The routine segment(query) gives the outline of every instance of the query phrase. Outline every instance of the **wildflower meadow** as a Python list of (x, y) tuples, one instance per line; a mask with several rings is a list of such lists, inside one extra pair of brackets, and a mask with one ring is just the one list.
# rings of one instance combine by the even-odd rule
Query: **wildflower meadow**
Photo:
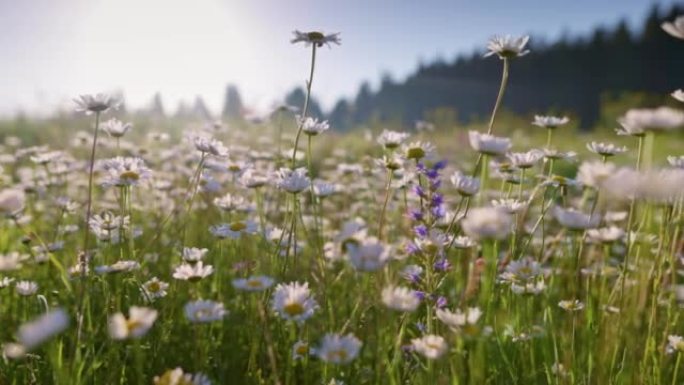
[[(74, 120), (89, 130), (59, 132), (57, 141), (38, 138), (31, 142), (0, 131), (0, 317), (0, 384), (131, 384), (182, 385), (237, 384), (317, 385), (340, 384), (684, 384), (684, 318), (684, 142), (678, 132), (684, 128), (684, 92), (672, 83), (672, 107), (628, 109), (617, 122), (614, 136), (578, 136), (567, 131), (572, 119), (564, 116), (534, 116), (524, 138), (510, 136), (497, 119), (517, 65), (527, 59), (529, 37), (492, 37), (481, 60), (499, 61), (502, 75), (486, 125), (469, 131), (404, 130), (389, 126), (373, 132), (337, 132), (330, 123), (310, 115), (310, 97), (317, 84), (317, 57), (345, 48), (342, 34), (294, 31), (291, 48), (308, 57), (304, 105), (280, 105), (268, 117), (245, 126), (195, 121), (179, 130), (165, 130), (166, 121), (138, 124), (129, 120), (116, 96), (96, 92), (73, 98)], [(663, 25), (661, 31), (684, 44), (684, 16)]]

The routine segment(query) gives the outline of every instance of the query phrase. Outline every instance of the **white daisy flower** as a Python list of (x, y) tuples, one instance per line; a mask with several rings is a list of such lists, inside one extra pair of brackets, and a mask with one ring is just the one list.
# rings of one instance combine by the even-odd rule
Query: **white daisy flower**
[(684, 40), (684, 16), (679, 16), (672, 22), (663, 22), (661, 25), (662, 29), (670, 35), (676, 38)]
[(111, 136), (115, 138), (121, 138), (133, 127), (132, 123), (124, 123), (116, 118), (112, 118), (102, 124), (102, 129), (106, 132)]
[(94, 95), (80, 95), (78, 99), (73, 99), (77, 106), (76, 109), (77, 112), (84, 112), (87, 114), (98, 113), (102, 113), (106, 112), (110, 109), (118, 109), (120, 102), (115, 98), (109, 95), (101, 93)]
[(393, 310), (404, 312), (414, 312), (420, 304), (420, 298), (414, 290), (404, 287), (400, 287), (388, 286), (383, 289), (382, 294), (382, 301), (384, 305)]
[(261, 275), (256, 276), (252, 276), (247, 278), (241, 278), (232, 280), (232, 285), (236, 288), (241, 290), (254, 292), (267, 290), (269, 288), (274, 284), (274, 280), (267, 276)]
[(436, 335), (425, 335), (425, 336), (411, 340), (411, 344), (414, 350), (425, 357), (429, 359), (438, 359), (447, 352), (448, 346), (446, 342), (443, 337)]
[(272, 310), (282, 318), (286, 320), (292, 320), (301, 323), (312, 316), (318, 307), (316, 300), (312, 297), (307, 283), (292, 282), (290, 283), (277, 285), (272, 297)]
[(148, 300), (152, 300), (165, 297), (167, 295), (167, 291), (169, 284), (165, 282), (161, 281), (156, 277), (154, 277), (142, 285), (142, 289), (145, 296)]
[(321, 48), (324, 44), (330, 47), (330, 43), (341, 45), (340, 33), (325, 34), (325, 33), (317, 31), (303, 32), (296, 30), (292, 33), (294, 33), (294, 37), (290, 42), (294, 44), (299, 42), (303, 42), (307, 46), (314, 45)]
[(129, 310), (129, 317), (127, 318), (121, 313), (117, 313), (109, 317), (109, 331), (110, 337), (116, 340), (121, 340), (131, 338), (139, 338), (145, 335), (152, 326), (157, 318), (158, 314), (156, 310), (144, 307), (132, 306)]
[(569, 118), (565, 117), (545, 116), (535, 115), (532, 124), (539, 127), (550, 129), (554, 129), (566, 124), (569, 122)]
[(184, 310), (186, 317), (190, 322), (197, 323), (205, 323), (222, 320), (229, 312), (225, 309), (223, 303), (206, 300), (190, 301), (184, 306)]
[(29, 296), (33, 295), (37, 292), (38, 288), (38, 284), (36, 282), (23, 280), (16, 282), (15, 287), (15, 291), (20, 295), (25, 296)]
[(490, 39), (487, 45), (488, 52), (483, 57), (488, 57), (495, 54), (502, 59), (506, 58), (507, 59), (519, 57), (523, 56), (529, 53), (529, 50), (525, 49), (525, 47), (529, 40), (529, 36), (513, 37), (510, 35), (503, 36), (495, 36)]
[(510, 214), (506, 211), (500, 208), (490, 207), (482, 207), (469, 210), (467, 215), (461, 222), (461, 226), (466, 235), (474, 239), (504, 239), (511, 231), (513, 224), (513, 220)]
[(187, 264), (185, 263), (178, 266), (175, 270), (173, 274), (173, 278), (180, 280), (184, 280), (192, 282), (196, 282), (212, 274), (214, 270), (212, 265), (204, 266), (203, 262), (201, 261), (194, 264)]
[(315, 351), (315, 354), (324, 362), (336, 364), (347, 364), (354, 360), (359, 354), (362, 344), (354, 335), (350, 334), (342, 336), (338, 334), (328, 333), (323, 338), (319, 346)]
[(469, 133), (469, 141), (472, 148), (476, 151), (486, 155), (499, 156), (505, 154), (512, 146), (510, 138), (498, 137), (488, 134), (482, 134), (476, 131), (471, 130)]

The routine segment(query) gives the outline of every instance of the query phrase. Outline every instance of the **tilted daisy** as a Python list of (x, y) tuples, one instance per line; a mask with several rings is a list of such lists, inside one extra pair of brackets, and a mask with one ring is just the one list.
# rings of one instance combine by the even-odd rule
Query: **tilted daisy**
[(237, 220), (227, 224), (222, 224), (211, 226), (209, 230), (212, 234), (218, 238), (223, 239), (229, 238), (232, 239), (238, 239), (244, 234), (248, 235), (252, 234), (256, 234), (258, 231), (258, 225), (256, 222), (249, 220)]
[(318, 119), (310, 117), (298, 117), (298, 121), (302, 128), (302, 132), (310, 136), (315, 136), (320, 134), (326, 131), (330, 128), (328, 121), (318, 121)]
[(668, 107), (661, 107), (654, 109), (631, 109), (617, 121), (622, 125), (623, 129), (617, 133), (624, 135), (624, 134), (636, 136), (647, 131), (665, 131), (674, 129), (684, 125), (684, 112)]
[(110, 337), (116, 340), (121, 340), (131, 338), (139, 338), (145, 335), (152, 326), (157, 318), (158, 314), (156, 310), (144, 307), (132, 306), (129, 310), (129, 317), (127, 318), (121, 313), (117, 313), (109, 318), (109, 331)]
[(592, 215), (581, 212), (573, 208), (566, 209), (556, 206), (553, 211), (553, 213), (556, 219), (562, 226), (572, 230), (584, 230), (598, 226), (600, 222), (600, 216), (596, 213)]
[(460, 171), (456, 171), (450, 178), (450, 180), (460, 195), (466, 197), (472, 196), (478, 193), (480, 186), (480, 182), (478, 178), (473, 177), (466, 175)]
[(184, 247), (182, 251), (182, 257), (183, 261), (191, 264), (196, 263), (203, 260), (209, 250), (206, 248)]
[(411, 340), (411, 345), (414, 350), (423, 356), (429, 359), (438, 359), (447, 352), (448, 346), (446, 342), (443, 337), (436, 335), (426, 335), (420, 338), (416, 338)]
[(5, 346), (4, 353), (10, 358), (19, 358), (24, 356), (26, 352), (33, 350), (54, 336), (66, 330), (69, 325), (69, 317), (64, 309), (58, 308), (41, 315), (37, 318), (21, 325), (17, 333), (17, 343), (12, 343)]
[(513, 220), (510, 214), (506, 211), (500, 208), (488, 207), (478, 207), (470, 210), (466, 216), (461, 222), (462, 228), (466, 235), (474, 239), (504, 239), (511, 231), (513, 224)]
[(185, 317), (191, 322), (196, 323), (204, 323), (222, 320), (229, 312), (225, 309), (223, 303), (206, 300), (200, 300), (189, 302), (184, 306)]
[(671, 96), (675, 99), (681, 102), (684, 102), (684, 90), (680, 89), (678, 89), (671, 93)]
[(224, 146), (222, 142), (214, 138), (199, 135), (194, 137), (193, 141), (195, 148), (203, 154), (207, 154), (212, 155), (218, 157), (226, 157), (228, 154), (228, 149)]
[(448, 309), (444, 308), (436, 310), (436, 315), (439, 320), (454, 331), (459, 331), (463, 330), (469, 333), (472, 331), (467, 329), (478, 322), (483, 313), (478, 307), (471, 307), (464, 312), (460, 310), (454, 312)]
[(384, 305), (393, 310), (404, 312), (412, 312), (416, 310), (420, 303), (420, 298), (417, 292), (411, 289), (404, 287), (387, 286), (382, 291), (382, 301)]
[(520, 152), (508, 153), (507, 156), (508, 158), (514, 166), (520, 169), (527, 169), (532, 167), (545, 155), (542, 151), (534, 149), (526, 152)]
[(175, 270), (173, 274), (173, 278), (180, 280), (185, 280), (191, 282), (196, 282), (212, 274), (214, 270), (212, 265), (204, 266), (203, 262), (201, 261), (194, 264), (187, 264), (185, 263), (178, 266)]
[(376, 238), (373, 237), (366, 238), (360, 243), (349, 244), (347, 248), (347, 254), (352, 265), (356, 270), (369, 272), (376, 271), (381, 268), (386, 264), (390, 257), (389, 253), (390, 249)]
[(144, 295), (146, 299), (151, 300), (164, 297), (167, 295), (167, 291), (169, 284), (165, 282), (161, 281), (156, 277), (154, 277), (142, 285), (142, 290)]
[(37, 283), (32, 281), (23, 280), (16, 282), (15, 286), (15, 290), (19, 295), (26, 296), (30, 296), (36, 293), (39, 287)]
[(267, 290), (269, 288), (273, 285), (274, 281), (271, 277), (261, 275), (257, 276), (253, 276), (246, 278), (241, 278), (232, 280), (232, 285), (236, 288), (241, 290), (254, 292)]
[(672, 22), (663, 22), (661, 25), (662, 29), (670, 35), (676, 38), (684, 40), (684, 16), (679, 16)]
[(25, 204), (26, 198), (25, 192), (23, 190), (15, 188), (6, 189), (0, 190), (0, 215), (9, 217), (13, 217), (20, 213), (23, 209)]
[(315, 353), (322, 361), (335, 364), (347, 364), (354, 360), (359, 354), (362, 344), (353, 334), (343, 335), (328, 333), (323, 338), (319, 346), (316, 348)]

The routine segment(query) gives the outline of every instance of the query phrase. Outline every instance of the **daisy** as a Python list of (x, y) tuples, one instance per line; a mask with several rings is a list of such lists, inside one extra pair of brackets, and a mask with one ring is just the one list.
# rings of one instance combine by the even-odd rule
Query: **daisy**
[(558, 306), (565, 310), (570, 312), (579, 311), (583, 309), (584, 308), (584, 304), (580, 301), (576, 299), (574, 300), (563, 300), (559, 302)]
[(529, 150), (531, 151), (520, 153), (521, 152), (513, 153), (509, 153), (507, 156), (508, 158), (514, 166), (520, 169), (527, 169), (533, 167), (544, 156), (544, 152), (537, 150)]
[(390, 258), (389, 252), (389, 248), (380, 242), (374, 237), (370, 237), (363, 240), (363, 242), (359, 244), (349, 244), (347, 248), (347, 252), (350, 262), (356, 270), (369, 272), (376, 271), (384, 266)]
[(95, 272), (99, 274), (103, 274), (125, 272), (129, 272), (140, 269), (140, 265), (137, 261), (127, 260), (122, 260), (110, 265), (103, 265), (95, 267)]
[(668, 344), (666, 348), (666, 353), (671, 354), (675, 352), (684, 352), (684, 339), (682, 336), (676, 335), (669, 335), (668, 338)]
[(258, 225), (256, 222), (249, 220), (238, 220), (227, 224), (223, 224), (211, 226), (209, 230), (212, 234), (218, 238), (223, 239), (229, 238), (232, 239), (238, 239), (244, 234), (254, 234), (258, 232)]
[(661, 24), (661, 28), (670, 35), (676, 38), (684, 40), (684, 16), (679, 16), (672, 22), (664, 22)]
[(527, 207), (527, 202), (521, 202), (515, 199), (500, 199), (498, 200), (493, 200), (491, 203), (493, 207), (503, 209), (510, 214), (514, 214), (519, 212), (523, 210), (523, 209)]
[(435, 147), (431, 143), (416, 141), (403, 146), (403, 153), (405, 158), (409, 160), (413, 160), (418, 161), (425, 158), (430, 158), (434, 155)]
[(64, 309), (60, 308), (56, 308), (21, 326), (18, 331), (17, 336), (17, 341), (28, 350), (35, 348), (53, 336), (62, 332), (69, 326), (69, 317)]
[(252, 204), (244, 197), (228, 193), (222, 197), (218, 197), (213, 200), (214, 205), (224, 211), (229, 212), (235, 211), (238, 212), (248, 212), (253, 211)]
[(481, 207), (469, 210), (468, 214), (461, 222), (462, 228), (466, 235), (474, 239), (496, 239), (500, 240), (505, 238), (511, 230), (513, 224), (513, 220), (510, 214), (501, 208), (487, 207)]
[(532, 124), (536, 126), (548, 129), (555, 129), (559, 127), (568, 123), (570, 118), (565, 117), (545, 116), (535, 115)]
[(226, 157), (228, 154), (228, 150), (223, 144), (223, 143), (215, 139), (204, 136), (195, 136), (193, 139), (194, 147), (204, 155), (209, 154), (218, 157)]
[(600, 222), (600, 217), (597, 215), (591, 215), (583, 213), (572, 208), (566, 209), (556, 206), (553, 211), (555, 218), (562, 226), (572, 230), (583, 230), (596, 227)]
[(322, 198), (330, 196), (336, 193), (338, 189), (337, 185), (331, 183), (327, 183), (319, 180), (316, 180), (313, 187), (314, 193), (317, 197), (321, 197)]
[(232, 280), (232, 285), (236, 288), (241, 290), (254, 292), (267, 290), (269, 288), (273, 285), (274, 281), (273, 279), (267, 276), (260, 275), (258, 276), (253, 276), (246, 278), (241, 278)]
[(19, 189), (13, 188), (8, 189), (4, 189), (0, 191), (0, 214), (10, 217), (15, 217), (19, 212), (23, 210), (25, 204), (26, 198), (24, 191)]
[(478, 193), (480, 187), (480, 183), (478, 178), (471, 177), (466, 175), (459, 171), (456, 171), (450, 178), (450, 180), (460, 195), (465, 197), (469, 197), (474, 195)]
[(147, 299), (152, 300), (165, 297), (167, 295), (167, 291), (169, 284), (165, 282), (161, 281), (156, 277), (154, 277), (142, 285), (142, 289), (144, 294)]
[(155, 376), (153, 380), (154, 385), (211, 385), (212, 383), (206, 375), (202, 373), (186, 373), (180, 368), (174, 368), (176, 369), (166, 371), (160, 376)]
[(222, 320), (228, 313), (223, 304), (218, 302), (203, 300), (199, 300), (197, 301), (189, 302), (184, 306), (184, 310), (186, 317), (190, 322), (197, 323), (205, 323)]
[(15, 290), (19, 295), (26, 296), (30, 296), (36, 293), (38, 289), (38, 285), (36, 282), (23, 280), (22, 281), (18, 281), (15, 285)]
[(673, 167), (681, 169), (684, 169), (684, 155), (679, 157), (673, 156), (668, 156), (667, 159), (669, 164)]
[(77, 112), (84, 112), (88, 115), (94, 113), (102, 113), (106, 112), (110, 109), (118, 109), (120, 102), (109, 95), (101, 93), (94, 95), (80, 95), (78, 99), (73, 99), (77, 106), (76, 109)]
[(615, 145), (611, 143), (607, 143), (599, 142), (592, 141), (586, 145), (588, 150), (599, 155), (607, 157), (612, 156), (626, 152), (627, 148), (624, 146), (620, 147)]
[(392, 150), (398, 148), (410, 135), (407, 133), (400, 132), (384, 129), (380, 135), (377, 139), (378, 143), (387, 149)]
[(590, 240), (601, 243), (611, 243), (623, 238), (625, 234), (624, 230), (618, 227), (613, 226), (595, 229), (591, 229), (587, 230), (587, 236)]
[(307, 46), (314, 45), (317, 47), (322, 47), (324, 44), (330, 47), (330, 43), (340, 45), (341, 41), (339, 37), (340, 33), (325, 34), (322, 32), (314, 31), (306, 32), (302, 32), (298, 30), (294, 30), (294, 37), (291, 41), (291, 43), (295, 44), (299, 42), (303, 42)]
[(105, 173), (103, 182), (103, 186), (114, 186), (118, 187), (131, 186), (135, 186), (151, 178), (151, 170), (146, 167), (145, 163), (141, 158), (123, 157), (116, 157), (104, 161), (100, 164)]
[(665, 131), (680, 127), (684, 124), (684, 112), (668, 107), (660, 107), (655, 109), (631, 109), (623, 116), (618, 120), (627, 134), (637, 136), (640, 132), (651, 131)]
[(268, 183), (268, 179), (266, 176), (254, 169), (251, 168), (244, 171), (240, 176), (239, 182), (244, 186), (248, 188), (258, 188), (263, 186)]
[(671, 93), (671, 96), (677, 100), (681, 102), (684, 102), (684, 90), (680, 89), (678, 89)]
[(330, 128), (328, 121), (323, 121), (319, 122), (318, 119), (310, 117), (298, 117), (298, 121), (302, 128), (302, 130), (306, 135), (313, 136), (319, 135), (321, 133), (326, 131)]
[(109, 331), (110, 337), (116, 340), (121, 340), (131, 338), (139, 338), (145, 335), (152, 326), (157, 318), (158, 314), (156, 310), (144, 307), (132, 306), (129, 310), (129, 317), (127, 318), (121, 313), (117, 313), (109, 317)]
[(307, 170), (304, 168), (298, 168), (294, 170), (286, 168), (281, 168), (275, 173), (276, 185), (277, 187), (290, 193), (297, 194), (309, 188), (311, 181), (307, 174)]
[(184, 261), (191, 264), (196, 263), (203, 260), (209, 250), (206, 248), (184, 247), (182, 251), (182, 257)]
[(460, 330), (469, 326), (470, 325), (476, 325), (483, 313), (478, 307), (470, 307), (465, 313), (459, 310), (453, 312), (447, 309), (437, 309), (436, 314), (437, 318), (446, 325), (453, 330)]
[(471, 130), (469, 133), (469, 140), (471, 147), (476, 151), (488, 155), (497, 156), (505, 154), (511, 147), (511, 139), (503, 137), (498, 137), (488, 134), (482, 134), (476, 131)]
[(411, 340), (411, 345), (414, 350), (425, 357), (429, 359), (438, 359), (447, 352), (448, 348), (447, 344), (443, 337), (436, 335), (425, 335), (425, 336)]
[(343, 335), (328, 333), (323, 338), (319, 346), (315, 351), (315, 354), (324, 362), (336, 364), (347, 364), (354, 360), (359, 354), (362, 343), (353, 334)]
[(511, 282), (524, 282), (534, 280), (542, 274), (541, 266), (540, 263), (529, 257), (528, 257), (510, 262), (506, 267), (504, 273), (500, 276), (503, 280)]
[(382, 301), (384, 305), (393, 310), (404, 312), (412, 312), (416, 310), (420, 303), (420, 298), (414, 290), (408, 288), (388, 286), (383, 289), (382, 294)]
[(212, 274), (214, 270), (212, 265), (204, 266), (202, 260), (194, 264), (182, 264), (177, 267), (176, 268), (173, 274), (173, 278), (180, 280), (185, 280), (191, 282), (196, 282)]
[(316, 300), (311, 297), (311, 294), (307, 283), (292, 282), (290, 283), (277, 285), (272, 297), (272, 310), (282, 318), (286, 320), (292, 320), (301, 323), (312, 316), (318, 307)]
[(606, 180), (615, 174), (616, 170), (615, 164), (609, 162), (605, 163), (600, 161), (594, 161), (590, 162), (583, 162), (580, 166), (577, 173), (577, 180), (584, 185), (589, 187), (600, 188), (605, 184)]
[(488, 57), (496, 54), (501, 59), (509, 59), (523, 56), (529, 53), (525, 48), (529, 40), (529, 36), (513, 37), (509, 35), (504, 36), (495, 36), (490, 39), (487, 45), (488, 52), (483, 57)]
[(314, 354), (314, 350), (310, 348), (309, 343), (305, 341), (299, 340), (293, 345), (292, 352), (292, 360), (298, 360), (303, 359), (310, 355), (310, 354)]
[(107, 133), (111, 136), (115, 138), (121, 138), (133, 127), (131, 123), (125, 123), (115, 118), (113, 118), (103, 123), (102, 128)]

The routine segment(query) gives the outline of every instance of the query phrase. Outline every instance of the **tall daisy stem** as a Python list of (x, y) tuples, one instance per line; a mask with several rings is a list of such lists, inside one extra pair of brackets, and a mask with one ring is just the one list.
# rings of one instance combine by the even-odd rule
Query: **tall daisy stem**
[(298, 129), (295, 140), (292, 158), (291, 162), (293, 170), (295, 168), (297, 151), (298, 149), (299, 140), (301, 135), (304, 122), (304, 118), (306, 118), (308, 111), (310, 99), (313, 78), (316, 58), (316, 44), (312, 44), (312, 53), (311, 60), (310, 73), (309, 78), (306, 85), (307, 90), (304, 105), (302, 112), (300, 122), (298, 122)]
[(487, 134), (492, 134), (494, 124), (496, 115), (499, 108), (501, 104), (506, 88), (508, 80), (509, 74), (509, 58), (503, 58), (503, 69), (501, 82), (499, 90), (495, 104), (492, 113), (488, 127)]
[(89, 168), (88, 191), (88, 197), (86, 205), (86, 213), (84, 229), (83, 253), (79, 257), (79, 262), (82, 273), (85, 273), (87, 262), (87, 252), (89, 245), (89, 223), (91, 215), (92, 205), (92, 197), (93, 183), (94, 167), (96, 150), (98, 134), (99, 130), (100, 112), (95, 112), (95, 124)]

